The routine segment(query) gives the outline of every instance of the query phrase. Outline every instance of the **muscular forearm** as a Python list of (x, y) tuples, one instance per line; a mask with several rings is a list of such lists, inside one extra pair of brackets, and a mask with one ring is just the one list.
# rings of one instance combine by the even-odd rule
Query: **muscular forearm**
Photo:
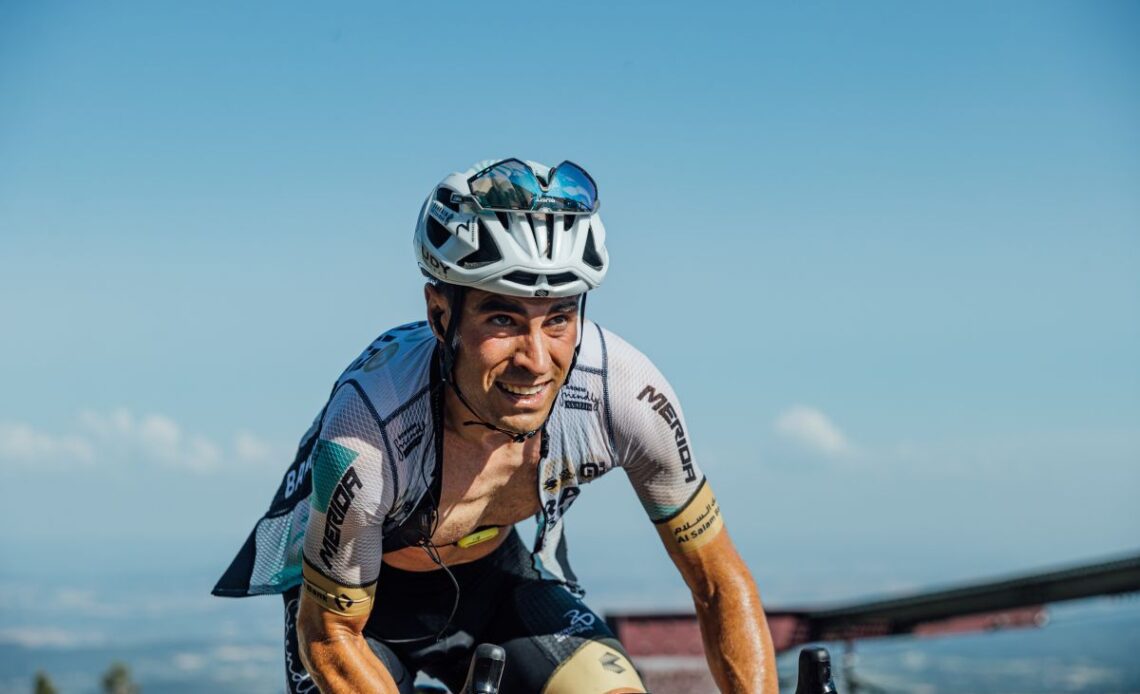
[(394, 680), (370, 649), (361, 635), (332, 637), (322, 640), (310, 640), (306, 648), (302, 648), (302, 658), (306, 668), (322, 693), (380, 692), (384, 694), (398, 694), (398, 688)]
[(721, 692), (778, 694), (778, 683), (772, 642), (756, 587), (746, 575), (724, 583), (719, 591), (706, 596), (694, 595), (705, 651), (713, 675)]
[(302, 662), (322, 693), (379, 692), (383, 694), (398, 694), (398, 688), (391, 675), (369, 647), (361, 632), (368, 615), (352, 618), (340, 617), (324, 610), (309, 600), (303, 593), (298, 613), (297, 628), (298, 643)]

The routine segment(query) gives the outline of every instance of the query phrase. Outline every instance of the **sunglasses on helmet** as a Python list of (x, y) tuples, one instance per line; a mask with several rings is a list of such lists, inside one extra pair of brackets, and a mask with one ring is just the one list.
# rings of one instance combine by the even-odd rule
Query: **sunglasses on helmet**
[(496, 163), (471, 176), (468, 180), (472, 200), (483, 210), (511, 212), (515, 211), (553, 213), (594, 213), (598, 207), (597, 187), (591, 176), (582, 168), (570, 161), (564, 161), (549, 171), (549, 184), (542, 184), (530, 166), (518, 159), (510, 158)]

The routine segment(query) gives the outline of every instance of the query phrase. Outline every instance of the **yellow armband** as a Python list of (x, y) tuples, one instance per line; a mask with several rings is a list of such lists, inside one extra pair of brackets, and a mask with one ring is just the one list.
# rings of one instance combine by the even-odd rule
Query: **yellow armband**
[(303, 587), (307, 595), (319, 602), (326, 610), (345, 616), (358, 616), (368, 614), (372, 608), (376, 587), (375, 582), (365, 586), (346, 586), (340, 585), (321, 573), (306, 560), (302, 566)]
[(657, 529), (663, 540), (670, 549), (682, 552), (695, 551), (710, 541), (722, 530), (724, 525), (719, 507), (708, 483), (705, 479), (686, 506), (672, 517), (656, 523)]

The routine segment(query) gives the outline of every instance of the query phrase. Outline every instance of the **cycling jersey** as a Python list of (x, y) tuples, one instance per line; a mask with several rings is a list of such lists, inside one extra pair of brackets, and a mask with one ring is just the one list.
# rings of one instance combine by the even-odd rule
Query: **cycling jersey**
[[(329, 609), (349, 615), (369, 611), (385, 546), (392, 547), (399, 529), (426, 496), (440, 461), (433, 440), (442, 423), (431, 398), (444, 388), (433, 376), (436, 338), (424, 321), (400, 326), (381, 335), (340, 375), (325, 407), (308, 428), (269, 508), (212, 592), (227, 596), (281, 593), (301, 583)], [(557, 397), (545, 427), (537, 490), (541, 505), (531, 559), (538, 575), (582, 592), (567, 562), (562, 519), (584, 485), (618, 467), (625, 470), (646, 512), (674, 552), (695, 549), (714, 537), (722, 526), (719, 509), (694, 458), (681, 410), (670, 386), (648, 358), (613, 333), (585, 320), (577, 363)]]

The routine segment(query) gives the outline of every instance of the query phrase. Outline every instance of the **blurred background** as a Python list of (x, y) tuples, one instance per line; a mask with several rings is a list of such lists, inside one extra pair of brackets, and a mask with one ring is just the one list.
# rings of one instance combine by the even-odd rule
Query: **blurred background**
[[(1140, 544), (1140, 210), (1140, 5), (1130, 2), (799, 3), (412, 3), (42, 2), (0, 1), (0, 489), (0, 692), (28, 692), (39, 669), (63, 692), (98, 691), (110, 663), (122, 660), (145, 691), (281, 691), (280, 600), (211, 598), (208, 592), (269, 502), (295, 446), (342, 369), (381, 331), (425, 313), (410, 241), (420, 203), (440, 177), (480, 159), (510, 157), (582, 163), (598, 181), (613, 270), (590, 301), (589, 315), (648, 353), (678, 390), (698, 460), (716, 489), (731, 533), (770, 606), (835, 603), (1129, 554)], [(1136, 600), (1100, 600), (1064, 606), (1044, 629), (981, 636), (887, 640), (863, 649), (863, 671), (893, 691), (1140, 691), (1140, 669), (1129, 650), (1140, 627)], [(572, 557), (596, 610), (686, 609), (689, 597), (622, 474), (592, 484), (567, 520)]]

